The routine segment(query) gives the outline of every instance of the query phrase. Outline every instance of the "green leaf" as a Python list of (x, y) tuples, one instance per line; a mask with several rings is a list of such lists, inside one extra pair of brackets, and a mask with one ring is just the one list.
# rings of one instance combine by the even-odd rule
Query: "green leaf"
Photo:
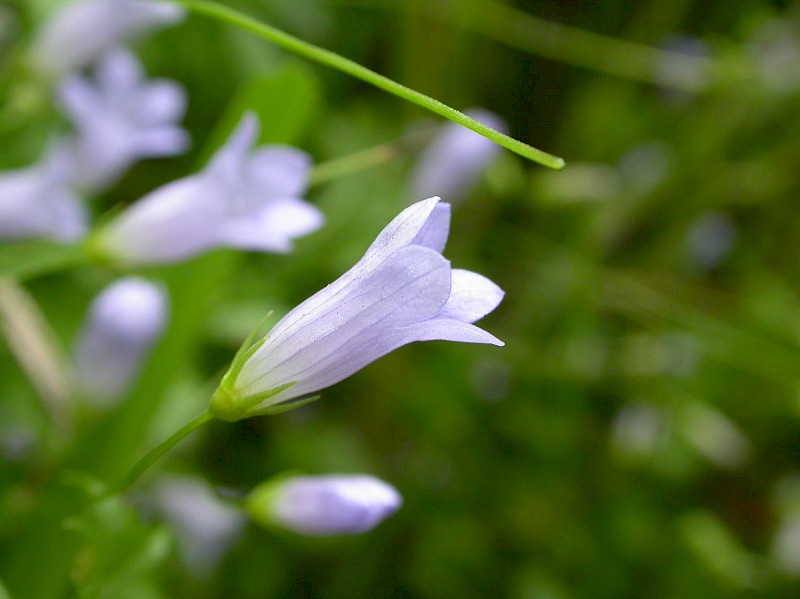
[(300, 65), (290, 65), (276, 72), (257, 76), (245, 83), (236, 94), (214, 131), (206, 149), (210, 152), (221, 146), (239, 122), (245, 112), (252, 111), (257, 114), (261, 122), (259, 144), (289, 144), (297, 142), (319, 114), (321, 105), (321, 90), (319, 82), (310, 70)]
[(171, 536), (166, 530), (158, 526), (144, 524), (137, 512), (117, 497), (96, 505), (79, 520), (68, 521), (68, 525), (85, 538), (85, 545), (71, 574), (80, 596), (86, 599), (129, 597), (162, 597), (155, 582), (157, 571), (169, 554), (171, 546)]
[(64, 245), (46, 241), (26, 241), (22, 242), (0, 245), (0, 277), (11, 277), (22, 280), (86, 263), (88, 258), (84, 245)]

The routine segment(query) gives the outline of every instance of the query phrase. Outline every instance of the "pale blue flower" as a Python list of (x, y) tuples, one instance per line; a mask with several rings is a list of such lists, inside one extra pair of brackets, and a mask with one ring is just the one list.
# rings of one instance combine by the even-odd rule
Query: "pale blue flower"
[(61, 241), (74, 241), (82, 237), (86, 230), (88, 215), (82, 200), (69, 188), (68, 181), (71, 175), (71, 162), (61, 147), (48, 152), (41, 163), (22, 169), (0, 172), (0, 240), (12, 240), (28, 238), (46, 238)]
[(180, 556), (191, 571), (199, 578), (209, 578), (220, 561), (240, 534), (246, 522), (246, 517), (241, 510), (218, 498), (209, 484), (199, 477), (189, 476), (166, 476), (158, 480), (153, 489), (157, 507), (176, 533), (177, 548)]
[(78, 0), (67, 4), (44, 25), (37, 36), (32, 51), (33, 62), (43, 72), (57, 76), (85, 67), (111, 48), (125, 43), (139, 35), (182, 20), (186, 12), (184, 8), (175, 4), (148, 0)]
[(306, 190), (311, 161), (304, 152), (285, 146), (266, 146), (251, 152), (258, 130), (258, 119), (249, 113), (202, 173), (181, 179), (158, 189), (137, 202), (108, 225), (97, 240), (100, 250), (121, 261), (132, 263), (161, 263), (182, 260), (216, 247), (228, 247), (269, 252), (289, 252), (292, 248), (292, 239), (318, 229), (323, 224), (323, 216), (317, 209), (300, 198)]
[(168, 299), (165, 289), (160, 285), (135, 277), (128, 277), (114, 283), (103, 290), (91, 303), (88, 314), (76, 346), (75, 357), (76, 378), (80, 389), (88, 400), (97, 404), (110, 404), (128, 390), (153, 346), (163, 333), (167, 323), (168, 311)]
[(184, 115), (186, 104), (185, 92), (178, 83), (166, 79), (146, 80), (140, 64), (134, 55), (124, 49), (115, 49), (103, 56), (96, 69), (94, 80), (72, 75), (60, 84), (59, 93), (61, 104), (76, 129), (76, 133), (69, 146), (74, 164), (73, 182), (76, 188), (89, 192), (97, 192), (114, 183), (132, 164), (141, 159), (176, 155), (185, 151), (189, 144), (188, 134), (176, 124)]
[[(422, 153), (412, 174), (412, 186), (414, 197), (426, 197), (438, 195), (455, 202), (467, 194), (490, 163), (502, 150), (497, 144), (473, 131), (455, 123), (450, 122), (442, 126), (440, 132)], [(467, 115), (481, 123), (503, 133), (506, 133), (506, 124), (500, 117), (486, 110), (476, 108), (465, 111)]]
[(263, 524), (279, 526), (304, 535), (318, 536), (359, 534), (370, 530), (399, 509), (403, 499), (394, 487), (374, 477), (366, 475), (327, 475), (323, 476), (293, 476), (268, 482), (256, 488), (247, 498), (246, 507), (252, 518)]
[(415, 341), (442, 340), (503, 345), (502, 341), (472, 324), (494, 309), (502, 301), (503, 291), (487, 278), (470, 271), (454, 269), (441, 254), (449, 233), (450, 206), (435, 197), (410, 206), (394, 219), (380, 234), (357, 264), (340, 278), (289, 312), (264, 338), (235, 359), (211, 403), (211, 412), (220, 419), (233, 420), (268, 411), (278, 404), (316, 392), (346, 378), (375, 360), (399, 347)]

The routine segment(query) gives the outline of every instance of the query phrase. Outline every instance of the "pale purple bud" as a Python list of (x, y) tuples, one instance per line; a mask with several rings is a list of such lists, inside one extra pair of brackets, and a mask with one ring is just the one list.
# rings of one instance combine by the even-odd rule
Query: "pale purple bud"
[(100, 249), (121, 261), (139, 264), (173, 262), (188, 258), (216, 247), (228, 247), (269, 252), (289, 252), (292, 248), (292, 239), (318, 229), (323, 224), (323, 216), (317, 209), (300, 198), (306, 189), (312, 160), (301, 151), (285, 146), (266, 146), (251, 153), (258, 131), (258, 120), (254, 114), (248, 114), (202, 172), (179, 180), (157, 189), (137, 202), (107, 226), (98, 239)]
[(190, 571), (199, 577), (208, 577), (239, 535), (245, 524), (246, 518), (242, 512), (218, 498), (206, 482), (199, 478), (186, 476), (170, 476), (162, 479), (155, 485), (154, 494), (157, 505), (166, 520), (176, 532), (178, 553)]
[(159, 285), (136, 277), (130, 277), (118, 281), (103, 290), (91, 303), (86, 320), (76, 345), (75, 358), (76, 375), (79, 386), (90, 401), (99, 404), (111, 403), (127, 391), (153, 346), (163, 332), (167, 322), (168, 300), (165, 289)]
[(303, 535), (314, 536), (345, 535), (360, 534), (370, 530), (399, 509), (403, 499), (394, 487), (374, 477), (366, 475), (327, 475), (323, 476), (295, 476), (267, 482), (254, 489), (248, 497), (246, 503), (247, 511), (255, 521), (268, 525), (276, 525)]
[[(497, 144), (473, 131), (455, 123), (446, 123), (433, 141), (422, 153), (412, 175), (412, 184), (414, 197), (429, 197), (435, 195), (446, 197), (455, 202), (467, 194), (488, 165), (499, 153), (501, 149)], [(488, 111), (476, 108), (465, 111), (466, 114), (479, 122), (500, 132), (506, 133), (506, 124), (500, 117)]]
[(236, 359), (211, 402), (211, 411), (220, 419), (235, 420), (265, 411), (283, 402), (308, 395), (338, 382), (399, 347), (415, 341), (443, 340), (504, 345), (499, 339), (472, 324), (493, 310), (502, 301), (503, 291), (487, 278), (470, 271), (454, 269), (441, 254), (449, 233), (450, 205), (432, 198), (413, 205), (403, 211), (380, 234), (357, 264), (340, 278), (292, 310), (255, 346)]
[(70, 146), (74, 167), (73, 182), (77, 188), (90, 192), (97, 192), (117, 181), (131, 165), (140, 159), (175, 155), (183, 152), (189, 146), (188, 134), (176, 124), (185, 113), (186, 99), (184, 89), (175, 82), (163, 79), (145, 80), (141, 66), (135, 56), (126, 50), (116, 49), (107, 53), (100, 62), (91, 81), (75, 75), (62, 82), (59, 89), (61, 105), (74, 124), (76, 134)]
[(70, 188), (68, 184), (71, 163), (62, 148), (54, 148), (42, 162), (31, 167), (0, 173), (0, 240), (14, 240), (28, 238), (44, 238), (67, 242), (80, 239), (86, 231), (88, 218), (86, 209), (82, 201)]
[(33, 59), (38, 68), (46, 73), (57, 76), (85, 67), (106, 51), (149, 31), (178, 22), (185, 16), (185, 9), (175, 4), (146, 0), (79, 0), (67, 4), (39, 32), (33, 48)]

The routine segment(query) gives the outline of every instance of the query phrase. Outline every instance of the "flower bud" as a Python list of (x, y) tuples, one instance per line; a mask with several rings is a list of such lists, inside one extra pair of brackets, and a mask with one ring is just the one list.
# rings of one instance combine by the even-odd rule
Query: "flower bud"
[(400, 508), (403, 499), (394, 487), (374, 477), (366, 475), (326, 475), (322, 476), (300, 476), (286, 477), (264, 483), (253, 490), (246, 499), (246, 508), (253, 520), (266, 525), (276, 525), (306, 536), (350, 535), (362, 533), (372, 529)]
[[(412, 174), (412, 186), (415, 197), (443, 196), (455, 203), (468, 193), (487, 166), (499, 153), (501, 149), (496, 143), (473, 131), (455, 123), (450, 122), (441, 126), (441, 131), (431, 143), (422, 153)], [(501, 132), (506, 132), (505, 122), (498, 116), (488, 111), (480, 109), (470, 109), (464, 113), (485, 125)]]
[(126, 392), (154, 343), (161, 336), (167, 321), (168, 300), (165, 290), (158, 285), (133, 276), (116, 282), (105, 289), (93, 301), (75, 350), (75, 365), (78, 384), (89, 400), (96, 403), (107, 404)]

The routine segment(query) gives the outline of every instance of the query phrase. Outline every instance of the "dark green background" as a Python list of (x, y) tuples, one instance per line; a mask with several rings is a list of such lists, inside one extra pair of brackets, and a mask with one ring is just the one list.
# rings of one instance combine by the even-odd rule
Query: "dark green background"
[[(506, 348), (435, 343), (406, 346), (324, 393), (319, 403), (282, 415), (208, 427), (158, 466), (162, 471), (197, 472), (217, 486), (243, 492), (280, 471), (372, 473), (394, 484), (405, 498), (403, 509), (371, 533), (346, 539), (306, 539), (249, 526), (211, 578), (199, 582), (186, 573), (171, 549), (132, 567), (161, 525), (123, 506), (107, 539), (89, 543), (58, 528), (74, 497), (59, 484), (57, 472), (67, 466), (116, 477), (146, 448), (201, 408), (243, 337), (272, 308), (279, 315), (350, 268), (385, 224), (410, 201), (409, 174), (419, 150), (401, 152), (396, 159), (314, 187), (307, 196), (329, 219), (323, 230), (299, 241), (292, 255), (248, 255), (221, 251), (178, 266), (141, 272), (168, 282), (173, 292), (173, 324), (127, 403), (105, 418), (85, 417), (76, 443), (55, 448), (33, 389), (5, 347), (0, 343), (0, 429), (35, 429), (32, 449), (0, 464), (0, 575), (15, 597), (56, 597), (83, 588), (86, 596), (169, 597), (465, 597), (560, 598), (793, 597), (799, 591), (800, 564), (791, 575), (776, 557), (775, 538), (800, 518), (800, 176), (800, 4), (760, 0), (707, 2), (683, 0), (505, 2), (529, 14), (605, 35), (593, 56), (613, 56), (616, 38), (655, 48), (703, 48), (710, 65), (705, 85), (693, 93), (660, 84), (658, 63), (624, 78), (584, 67), (570, 38), (556, 39), (549, 59), (497, 41), (497, 10), (483, 2), (273, 0), (230, 2), (247, 13), (364, 64), (460, 109), (480, 105), (506, 118), (512, 135), (567, 159), (567, 169), (552, 173), (505, 151), (455, 209), (447, 257), (457, 266), (486, 274), (507, 291), (504, 303), (480, 324), (506, 342)], [(245, 106), (282, 117), (264, 121), (265, 140), (293, 142), (322, 163), (395, 139), (430, 114), (344, 75), (303, 62), (248, 34), (200, 16), (160, 32), (135, 45), (150, 74), (178, 79), (187, 87), (193, 151), (179, 158), (142, 162), (94, 205), (99, 213), (197, 169)], [(88, 267), (34, 279), (28, 284), (64, 345), (70, 348), (91, 295), (120, 273), (110, 267)], [(11, 0), (2, 10), (16, 20), (2, 44), (0, 102), (19, 92), (18, 60), (36, 25), (57, 2)], [(0, 164), (8, 168), (33, 162), (58, 118), (46, 102), (0, 135)], [(699, 217), (721, 214), (736, 230), (731, 250), (710, 267), (699, 262), (686, 239)], [(769, 51), (778, 55), (778, 85), (762, 66)], [(522, 22), (515, 35), (535, 39), (544, 33)]]

